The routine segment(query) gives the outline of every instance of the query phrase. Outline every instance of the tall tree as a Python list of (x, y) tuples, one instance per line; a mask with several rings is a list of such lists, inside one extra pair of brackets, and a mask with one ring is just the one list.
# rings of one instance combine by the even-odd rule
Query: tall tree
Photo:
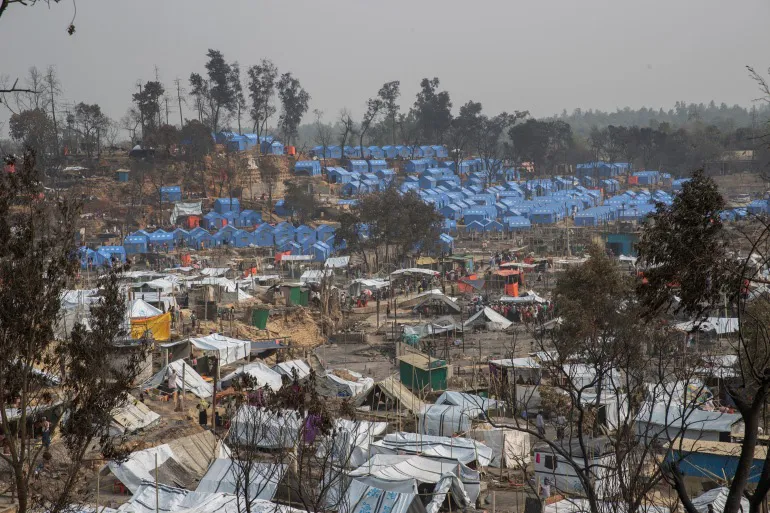
[(325, 161), (328, 156), (328, 148), (331, 144), (333, 136), (333, 127), (323, 121), (323, 112), (317, 109), (313, 110), (315, 133), (314, 140), (316, 144), (322, 146), (322, 160), (323, 158), (322, 167), (326, 167)]
[(356, 125), (350, 113), (347, 109), (342, 109), (339, 114), (338, 124), (340, 128), (340, 147), (342, 156), (344, 157), (345, 146), (349, 137), (353, 137), (356, 131)]
[(9, 121), (9, 132), (11, 137), (40, 156), (37, 160), (37, 166), (45, 171), (52, 156), (55, 156), (55, 132), (53, 124), (46, 112), (41, 109), (24, 110), (17, 114), (12, 114)]
[(528, 112), (522, 112), (516, 111), (514, 114), (502, 113), (490, 118), (485, 115), (479, 116), (478, 130), (476, 139), (477, 143), (477, 151), (484, 164), (487, 175), (487, 180), (490, 185), (492, 181), (502, 168), (505, 149), (501, 140), (507, 129), (521, 119), (527, 116)]
[(378, 93), (379, 98), (382, 100), (386, 117), (390, 124), (391, 140), (392, 145), (396, 145), (396, 136), (397, 120), (400, 108), (399, 104), (397, 102), (400, 95), (400, 81), (391, 81), (384, 84), (380, 89)]
[(238, 133), (241, 134), (242, 132), (241, 126), (242, 112), (247, 107), (242, 85), (241, 80), (241, 76), (239, 63), (236, 61), (231, 65), (230, 74), (230, 82), (235, 98), (234, 102), (235, 104), (235, 115), (237, 119), (238, 127)]
[(231, 76), (231, 65), (226, 62), (222, 53), (216, 50), (209, 49), (207, 53), (208, 60), (206, 64), (206, 78), (197, 73), (191, 73), (189, 81), (192, 89), (190, 94), (196, 98), (196, 107), (199, 112), (199, 120), (208, 122), (214, 132), (219, 132), (223, 116), (234, 111), (236, 107), (236, 94), (232, 87)]
[(361, 121), (359, 133), (359, 147), (362, 158), (364, 154), (363, 143), (366, 134), (379, 115), (384, 105), (383, 101), (379, 97), (371, 98), (367, 101), (367, 109)]
[[(0, 295), (4, 307), (0, 313), (0, 402), (0, 428), (4, 441), (0, 457), (10, 477), (11, 488), (18, 502), (17, 510), (23, 513), (45, 509), (53, 513), (68, 511), (72, 504), (86, 502), (80, 487), (86, 452), (95, 445), (105, 454), (118, 456), (109, 434), (113, 411), (125, 405), (149, 346), (142, 341), (136, 341), (135, 351), (115, 365), (117, 355), (126, 349), (118, 346), (125, 335), (125, 300), (116, 273), (110, 273), (99, 283), (100, 299), (90, 307), (88, 329), (81, 323), (67, 325), (60, 317), (62, 295), (74, 278), (80, 265), (74, 241), (80, 208), (72, 202), (47, 198), (36, 178), (34, 155), (27, 153), (14, 174), (3, 173), (0, 178)], [(61, 440), (57, 448), (62, 454), (56, 470), (59, 475), (55, 486), (33, 486), (38, 464), (52, 460), (52, 455), (47, 443), (37, 446), (29, 442), (41, 414), (50, 425), (49, 434), (60, 432)]]
[(280, 126), (287, 144), (296, 144), (297, 131), (302, 118), (309, 108), (310, 95), (301, 85), (298, 79), (289, 72), (282, 74), (277, 84), (278, 93), (282, 106), (282, 112), (280, 116)]
[(439, 79), (435, 77), (433, 79), (423, 78), (420, 84), (420, 90), (417, 94), (413, 109), (416, 119), (422, 133), (422, 139), (433, 144), (442, 144), (444, 136), (451, 125), (452, 117), (451, 111), (452, 105), (449, 93), (445, 91), (438, 91), (440, 83)]
[(55, 67), (51, 64), (46, 71), (44, 80), (45, 86), (45, 94), (48, 98), (48, 103), (52, 119), (54, 134), (54, 151), (57, 157), (59, 156), (59, 128), (57, 123), (56, 110), (56, 103), (57, 99), (62, 93), (61, 84), (57, 77)]
[(142, 133), (143, 137), (148, 137), (152, 135), (159, 126), (158, 122), (161, 110), (161, 98), (163, 97), (165, 90), (162, 84), (157, 81), (149, 81), (140, 87), (139, 92), (132, 95), (133, 101), (136, 105), (141, 117), (142, 123)]
[(276, 66), (268, 59), (262, 59), (258, 65), (251, 66), (247, 71), (249, 96), (251, 101), (250, 116), (253, 122), (253, 130), (261, 141), (261, 137), (265, 131), (268, 120), (275, 114), (276, 109), (273, 103), (273, 97), (275, 93), (278, 70)]
[(460, 108), (458, 116), (452, 120), (447, 139), (450, 155), (455, 164), (455, 168), (459, 174), (459, 163), (474, 142), (478, 134), (481, 121), (482, 104), (479, 102), (469, 101)]
[(81, 138), (81, 143), (86, 154), (90, 159), (95, 153), (100, 156), (102, 137), (108, 125), (108, 119), (103, 113), (99, 105), (80, 102), (75, 107), (75, 112), (74, 116), (78, 132)]

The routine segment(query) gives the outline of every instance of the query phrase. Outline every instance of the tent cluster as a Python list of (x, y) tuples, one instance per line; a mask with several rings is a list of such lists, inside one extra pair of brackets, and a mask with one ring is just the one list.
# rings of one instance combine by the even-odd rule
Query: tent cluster
[(445, 158), (449, 156), (447, 148), (440, 145), (433, 145), (411, 146), (402, 145), (368, 146), (363, 147), (363, 152), (361, 146), (349, 146), (347, 145), (343, 148), (337, 145), (324, 146), (320, 145), (314, 147), (311, 152), (313, 156), (318, 158), (339, 159), (347, 158), (370, 159), (410, 159), (426, 157)]
[(232, 132), (220, 132), (212, 135), (215, 143), (225, 145), (230, 151), (247, 151), (259, 147), (261, 154), (283, 155), (285, 152), (285, 147), (281, 142), (276, 140), (271, 136), (258, 136), (252, 133), (243, 134), (239, 134)]

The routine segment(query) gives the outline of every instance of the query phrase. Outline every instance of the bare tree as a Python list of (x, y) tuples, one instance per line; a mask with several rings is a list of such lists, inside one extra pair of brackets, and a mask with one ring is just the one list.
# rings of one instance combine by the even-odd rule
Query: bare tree
[(363, 141), (366, 134), (379, 115), (384, 105), (384, 101), (377, 97), (375, 98), (370, 98), (367, 102), (367, 109), (360, 124), (359, 137), (359, 147), (362, 159), (364, 155)]
[(340, 144), (342, 157), (345, 158), (345, 146), (349, 137), (353, 137), (356, 132), (356, 125), (347, 109), (342, 109), (339, 114), (338, 123), (340, 126), (340, 137), (341, 139)]

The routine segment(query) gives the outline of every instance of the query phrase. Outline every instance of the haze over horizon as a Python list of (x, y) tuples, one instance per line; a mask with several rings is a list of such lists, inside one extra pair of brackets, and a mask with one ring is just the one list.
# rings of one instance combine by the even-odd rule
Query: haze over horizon
[[(763, 72), (770, 64), (766, 54), (770, 39), (764, 23), (770, 13), (770, 2), (749, 0), (737, 5), (717, 0), (669, 2), (658, 0), (635, 4), (605, 0), (556, 0), (544, 3), (493, 0), (471, 5), (456, 0), (390, 1), (386, 8), (372, 2), (344, 0), (323, 2), (298, 0), (292, 2), (235, 0), (212, 7), (212, 3), (199, 0), (152, 2), (148, 0), (81, 0), (77, 2), (76, 33), (71, 37), (64, 32), (73, 15), (73, 4), (65, 2), (51, 6), (11, 7), (0, 25), (13, 50), (3, 55), (0, 74), (23, 80), (29, 67), (55, 65), (68, 102), (98, 103), (111, 118), (118, 120), (129, 106), (138, 81), (154, 80), (157, 65), (161, 80), (169, 91), (178, 77), (187, 89), (190, 72), (203, 72), (208, 48), (219, 49), (229, 62), (239, 61), (242, 70), (264, 58), (273, 59), (281, 72), (291, 71), (313, 97), (304, 123), (310, 122), (312, 109), (321, 109), (329, 120), (344, 106), (360, 117), (366, 101), (386, 81), (401, 80), (401, 110), (409, 110), (422, 77), (438, 77), (452, 99), (455, 111), (468, 100), (481, 101), (486, 112), (525, 110), (541, 118), (577, 108), (610, 111), (625, 107), (671, 108), (677, 101), (750, 105), (760, 94), (744, 68), (748, 64)], [(190, 106), (184, 108), (185, 117), (195, 117)], [(0, 114), (0, 122), (7, 120), (7, 111)]]

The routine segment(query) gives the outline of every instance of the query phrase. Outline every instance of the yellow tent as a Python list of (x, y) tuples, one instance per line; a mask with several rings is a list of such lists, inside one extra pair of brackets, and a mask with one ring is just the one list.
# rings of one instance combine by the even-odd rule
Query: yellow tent
[(131, 337), (135, 339), (142, 338), (147, 331), (150, 330), (153, 336), (156, 341), (168, 341), (170, 338), (170, 332), (171, 316), (170, 311), (166, 313), (152, 317), (131, 319)]

